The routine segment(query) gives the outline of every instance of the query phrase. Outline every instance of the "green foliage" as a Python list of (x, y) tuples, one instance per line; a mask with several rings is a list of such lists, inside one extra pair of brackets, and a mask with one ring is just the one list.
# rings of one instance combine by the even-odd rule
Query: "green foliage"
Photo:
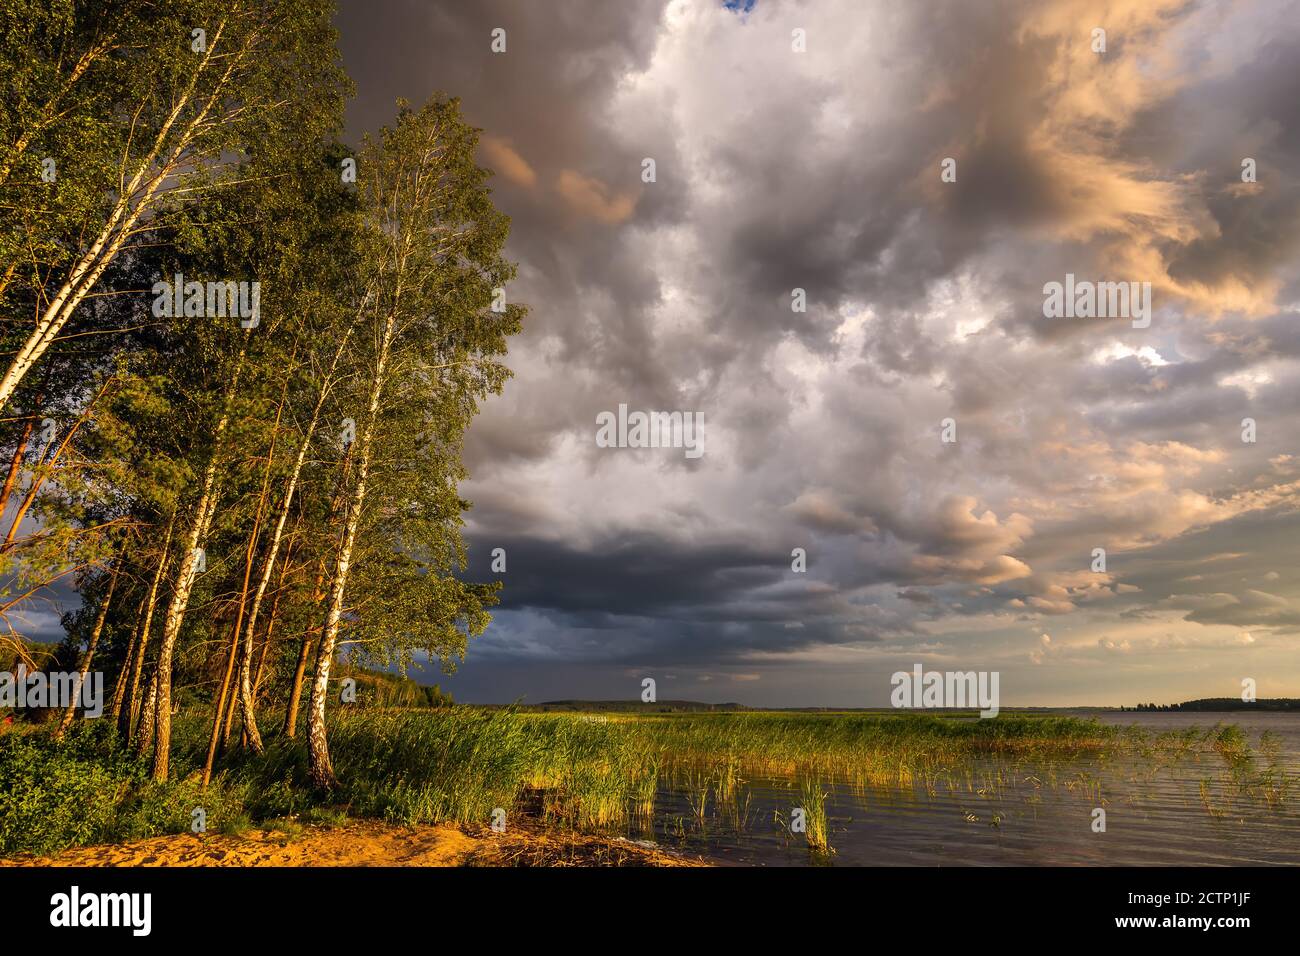
[(131, 763), (103, 754), (85, 734), (76, 735), (65, 747), (55, 747), (47, 733), (10, 733), (0, 737), (0, 852), (9, 854), (22, 850), (45, 854), (68, 846), (104, 841), (112, 835), (122, 788), (136, 778)]
[[(152, 684), (159, 703), (153, 777), (120, 740), (83, 728), (62, 749), (26, 734), (7, 737), (1, 758), (15, 785), (1, 816), (5, 851), (185, 829), (200, 799), (215, 827), (239, 831), (253, 817), (309, 812), (300, 744), (273, 737), (263, 759), (232, 752), (215, 699), (236, 694), (250, 742), (258, 704), (286, 700), (301, 659), (325, 677), (339, 645), (353, 648), (354, 664), (406, 670), (430, 660), (451, 671), (487, 626), (500, 584), (465, 580), (463, 438), (481, 403), (510, 377), (503, 357), (527, 310), (516, 302), (494, 310), (495, 293), (516, 275), (503, 253), (509, 228), (476, 161), (479, 132), (463, 118), (458, 100), (438, 94), (417, 108), (400, 102), (394, 123), (353, 151), (339, 141), (349, 82), (342, 71), (329, 0), (175, 0), (146, 4), (101, 0), (0, 0), (0, 68), (9, 94), (0, 105), (0, 340), (8, 365), (0, 379), (0, 442), (17, 478), (0, 535), (0, 629), (57, 584), (76, 586), (82, 602), (62, 619), (68, 635), (53, 663), (70, 666), (93, 629), (97, 670), (105, 670), (125, 729)], [(441, 818), (481, 810), (478, 800), (417, 775), (400, 786), (373, 782), (373, 760), (386, 746), (414, 759), (414, 746), (427, 747), (448, 773), (481, 773), (485, 795), (513, 793), (516, 764), (481, 765), (488, 748), (457, 751), (481, 731), (471, 721), (446, 753), (418, 736), (424, 726), (375, 723), (374, 741), (347, 718), (339, 728), (340, 766), (365, 768), (352, 799), (369, 812), (401, 818)], [(258, 283), (260, 322), (250, 328), (228, 315), (174, 314), (153, 304), (178, 273), (189, 283)], [(450, 696), (401, 678), (356, 668), (362, 707), (448, 707)], [(209, 739), (221, 745), (217, 779), (202, 793), (192, 775), (206, 779)], [(357, 160), (355, 184), (340, 177), (343, 160)], [(167, 721), (178, 702), (183, 708), (172, 741)], [(178, 776), (166, 783), (173, 746)], [(237, 651), (236, 689), (226, 676)], [(302, 656), (319, 636), (317, 661)], [(5, 648), (25, 656), (20, 636)], [(345, 421), (360, 433), (343, 441)]]
[(108, 720), (78, 723), (61, 745), (45, 732), (11, 733), (0, 736), (0, 855), (27, 852), (42, 854), (73, 846), (137, 839), (160, 834), (187, 832), (191, 829), (193, 809), (203, 807), (207, 814), (209, 828), (243, 825), (246, 793), (237, 787), (220, 787), (202, 791), (197, 780), (190, 778), (158, 785), (149, 778), (149, 764), (122, 746)]
[[(287, 697), (304, 638), (322, 629), (322, 590), (340, 593), (341, 639), (357, 649), (357, 663), (407, 668), (428, 659), (452, 670), (489, 623), (499, 584), (464, 580), (462, 440), (480, 404), (510, 376), (502, 357), (526, 310), (516, 302), (494, 312), (494, 291), (515, 276), (503, 253), (510, 220), (492, 205), (487, 173), (475, 163), (479, 131), (467, 123), (456, 100), (438, 94), (417, 109), (401, 103), (394, 123), (354, 151), (339, 142), (347, 93), (328, 0), (177, 0), (151, 5), (102, 0), (0, 0), (0, 67), (10, 93), (0, 105), (0, 341), (11, 362), (0, 383), (0, 447), (15, 464), (23, 515), (0, 546), (0, 628), (58, 582), (76, 585), (84, 607), (68, 614), (60, 664), (77, 656), (111, 565), (122, 572), (95, 659), (136, 710), (160, 660), (168, 702), (205, 709), (221, 686), (232, 633), (252, 618), (250, 594), (269, 581), (250, 640), (239, 644), (246, 677), (252, 644), (264, 640), (258, 674), (262, 702)], [(260, 283), (260, 325), (245, 329), (229, 317), (155, 314), (154, 285), (179, 273), (188, 280)], [(116, 803), (116, 826), (148, 832), (184, 824), (188, 790), (140, 787), (135, 768), (113, 762), (111, 773), (131, 796)], [(441, 707), (451, 701), (437, 689), (371, 676), (362, 686), (363, 705)], [(186, 772), (203, 763), (205, 733), (189, 725), (177, 734)], [(260, 799), (297, 811), (302, 803), (277, 779)], [(347, 523), (357, 534), (350, 561), (330, 567)], [(205, 571), (191, 576), (184, 561), (194, 543), (204, 550)], [(340, 441), (343, 421), (361, 424), (365, 442)], [(355, 185), (340, 177), (344, 159), (358, 160)], [(68, 839), (88, 839), (98, 825), (87, 818)], [(158, 649), (163, 620), (170, 621), (165, 654)], [(38, 436), (49, 418), (58, 441)], [(69, 757), (50, 753), (52, 774)]]

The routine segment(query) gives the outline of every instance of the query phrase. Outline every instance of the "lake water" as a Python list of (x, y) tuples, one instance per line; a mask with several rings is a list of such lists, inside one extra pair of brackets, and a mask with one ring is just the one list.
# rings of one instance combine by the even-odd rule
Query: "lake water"
[[(1240, 714), (1144, 713), (1078, 713), (1156, 734), (1236, 724), (1252, 751), (1249, 761), (1234, 760), (1204, 744), (1179, 755), (1162, 750), (1153, 755), (1110, 759), (1084, 758), (1037, 763), (991, 760), (903, 788), (877, 789), (838, 780), (824, 780), (832, 855), (809, 852), (804, 836), (788, 832), (791, 809), (802, 801), (794, 779), (742, 778), (733, 798), (720, 807), (716, 798), (699, 814), (700, 792), (671, 784), (661, 787), (649, 836), (662, 845), (680, 847), (720, 862), (753, 865), (901, 865), (924, 866), (1068, 865), (1283, 865), (1300, 863), (1300, 714), (1272, 713)], [(1105, 832), (1094, 832), (1095, 809), (1105, 810)]]

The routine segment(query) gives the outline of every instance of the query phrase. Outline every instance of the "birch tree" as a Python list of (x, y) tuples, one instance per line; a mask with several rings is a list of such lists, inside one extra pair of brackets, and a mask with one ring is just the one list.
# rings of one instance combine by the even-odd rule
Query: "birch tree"
[[(457, 100), (435, 97), (417, 111), (400, 102), (396, 124), (365, 144), (358, 159), (358, 188), (365, 233), (359, 272), (374, 282), (374, 294), (358, 298), (359, 321), (364, 332), (354, 358), (358, 367), (352, 475), (329, 579), (308, 715), (309, 772), (316, 787), (329, 788), (335, 781), (326, 732), (326, 711), (331, 669), (344, 621), (355, 550), (367, 518), (381, 511), (372, 502), (400, 489), (415, 474), (431, 472), (447, 483), (456, 480), (460, 437), (482, 398), (501, 388), (509, 372), (496, 358), (505, 353), (507, 337), (517, 331), (524, 310), (515, 304), (493, 312), (495, 295), (515, 274), (502, 255), (509, 219), (494, 208), (486, 183), (488, 174), (474, 163), (478, 132), (464, 121)], [(390, 442), (410, 448), (411, 409), (425, 410), (420, 447), (405, 461), (388, 456)]]
[[(27, 327), (14, 316), (5, 316), (6, 325), (17, 334), (17, 348), (0, 381), (0, 410), (6, 407), (23, 379), (40, 360), (116, 258), (142, 235), (157, 229), (172, 211), (205, 195), (212, 178), (224, 175), (274, 122), (293, 122), (293, 110), (312, 99), (310, 92), (295, 103), (284, 92), (335, 83), (329, 4), (319, 0), (190, 0), (155, 6), (142, 13), (130, 4), (105, 4), (103, 10), (89, 9), (85, 15), (113, 17), (102, 32), (85, 32), (81, 51), (68, 51), (65, 77), (45, 85), (50, 98), (25, 125), (48, 139), (57, 170), (59, 156), (67, 156), (65, 175), (47, 183), (38, 202), (58, 205), (65, 180), (72, 178), (67, 209), (78, 222), (75, 244), (50, 244), (43, 215), (30, 217), (25, 246), (40, 251), (30, 267), (34, 292)], [(79, 99), (80, 110), (60, 117), (61, 90), (78, 86), (78, 69), (98, 76), (97, 93)], [(34, 183), (17, 184), (29, 195), (20, 199), (13, 177), (6, 179), (0, 203), (22, 209), (32, 208)], [(30, 136), (25, 128), (0, 162), (0, 173), (29, 153)], [(77, 120), (94, 123), (95, 136), (88, 142)], [(113, 55), (98, 52), (107, 42)], [(104, 122), (103, 117), (121, 117), (121, 122)]]

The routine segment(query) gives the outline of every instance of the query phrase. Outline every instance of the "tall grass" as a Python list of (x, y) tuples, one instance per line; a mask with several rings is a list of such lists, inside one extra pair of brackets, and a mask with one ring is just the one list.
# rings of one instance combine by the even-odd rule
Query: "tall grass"
[(800, 781), (800, 791), (801, 807), (804, 812), (804, 821), (806, 837), (809, 848), (817, 853), (829, 854), (831, 850), (829, 839), (829, 824), (826, 805), (826, 793), (821, 778), (814, 776), (804, 776)]
[(0, 853), (47, 852), (66, 846), (189, 830), (193, 808), (204, 807), (210, 831), (258, 820), (291, 820), (338, 813), (413, 824), (449, 821), (486, 826), (495, 807), (536, 813), (550, 823), (581, 829), (653, 827), (657, 796), (665, 785), (684, 791), (697, 828), (718, 817), (741, 830), (750, 813), (743, 778), (760, 775), (803, 781), (805, 811), (821, 810), (821, 823), (810, 829), (810, 844), (828, 846), (822, 780), (905, 795), (949, 789), (988, 796), (1023, 781), (1091, 793), (1099, 786), (1068, 763), (1081, 755), (1105, 760), (1114, 754), (1180, 752), (1196, 747), (1221, 754), (1242, 793), (1260, 794), (1272, 805), (1286, 798), (1290, 780), (1273, 759), (1268, 770), (1258, 771), (1244, 739), (1229, 730), (1162, 743), (1131, 731), (1073, 718), (1006, 715), (988, 721), (916, 714), (726, 713), (609, 716), (599, 721), (578, 713), (540, 713), (459, 707), (432, 711), (341, 710), (331, 716), (330, 745), (341, 787), (323, 796), (309, 787), (305, 743), (271, 735), (261, 758), (237, 749), (219, 762), (211, 785), (203, 792), (197, 783), (207, 746), (206, 713), (182, 713), (174, 723), (173, 781), (153, 785), (144, 764), (122, 750), (109, 726), (86, 721), (60, 746), (44, 730), (0, 735)]

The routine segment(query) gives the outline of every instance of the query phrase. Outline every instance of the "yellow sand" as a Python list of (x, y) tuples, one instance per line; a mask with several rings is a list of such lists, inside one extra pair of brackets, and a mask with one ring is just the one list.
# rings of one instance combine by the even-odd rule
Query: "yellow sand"
[(0, 861), (0, 866), (419, 866), (695, 866), (703, 863), (622, 839), (555, 832), (536, 827), (518, 828), (499, 834), (488, 829), (470, 830), (452, 825), (406, 827), (375, 822), (354, 822), (335, 828), (304, 828), (300, 835), (291, 837), (280, 831), (254, 830), (238, 836), (181, 834), (156, 837), (129, 843), (74, 848), (46, 858), (22, 856)]

